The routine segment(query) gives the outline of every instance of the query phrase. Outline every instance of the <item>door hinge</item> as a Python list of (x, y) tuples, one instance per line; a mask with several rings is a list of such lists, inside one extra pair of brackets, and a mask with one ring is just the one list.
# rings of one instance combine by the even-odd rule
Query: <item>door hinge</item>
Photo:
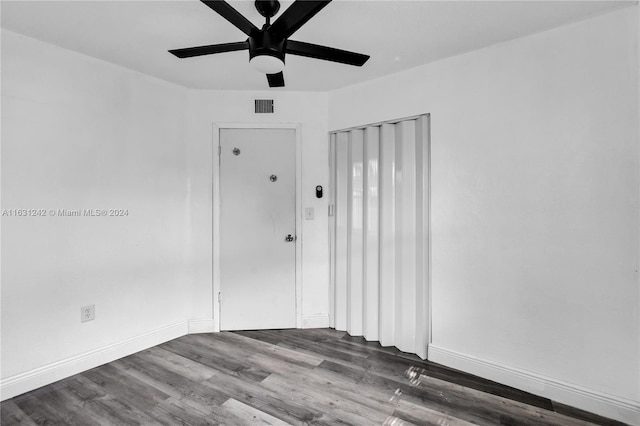
[(330, 216), (334, 216), (334, 205), (332, 204), (331, 203), (328, 207), (328, 215)]
[(221, 300), (221, 292), (219, 292), (218, 295), (218, 301), (220, 304)]
[(219, 144), (218, 149), (218, 154), (220, 157), (221, 153), (221, 147)]

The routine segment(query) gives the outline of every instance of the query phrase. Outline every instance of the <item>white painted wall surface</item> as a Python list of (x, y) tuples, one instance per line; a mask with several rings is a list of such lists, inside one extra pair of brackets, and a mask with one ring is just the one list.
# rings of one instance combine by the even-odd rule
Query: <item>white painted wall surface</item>
[[(2, 379), (134, 338), (188, 319), (191, 302), (188, 224), (187, 152), (185, 146), (186, 91), (177, 86), (3, 30), (2, 41), (2, 209), (128, 209), (127, 217), (2, 217)], [(80, 324), (80, 306), (95, 303), (96, 320)]]
[[(329, 128), (333, 130), (424, 113), (432, 113), (432, 293), (434, 346), (469, 360), (479, 360), (546, 378), (584, 390), (594, 398), (588, 409), (604, 411), (596, 402), (613, 396), (617, 404), (630, 409), (604, 413), (640, 423), (640, 390), (639, 203), (638, 6), (632, 6), (600, 17), (470, 53), (329, 93)], [(566, 400), (569, 396), (555, 393), (549, 381), (543, 381), (533, 392)], [(488, 372), (477, 368), (476, 373), (497, 377), (497, 368)], [(502, 379), (521, 386), (514, 375)]]
[[(128, 208), (129, 216), (123, 218), (53, 217), (37, 218), (2, 218), (2, 386), (4, 398), (186, 333), (212, 330), (212, 123), (301, 123), (302, 138), (302, 206), (315, 208), (315, 220), (303, 221), (303, 236), (297, 241), (303, 245), (303, 326), (328, 326), (328, 245), (327, 198), (315, 199), (315, 185), (328, 186), (327, 95), (319, 93), (247, 92), (196, 92), (4, 30), (2, 34), (2, 208), (88, 209), (95, 208)], [(253, 113), (254, 98), (275, 98), (276, 114), (259, 116)], [(96, 321), (80, 324), (80, 305), (96, 304)]]
[[(302, 207), (315, 209), (315, 220), (302, 220), (302, 234), (296, 243), (302, 244), (302, 326), (328, 327), (328, 299), (329, 265), (327, 197), (318, 200), (315, 196), (316, 185), (328, 186), (328, 150), (327, 119), (328, 95), (324, 93), (306, 92), (284, 92), (275, 90), (259, 92), (221, 91), (192, 91), (188, 93), (187, 121), (188, 137), (188, 171), (190, 191), (189, 236), (194, 262), (193, 318), (212, 318), (212, 216), (213, 124), (248, 123), (257, 127), (261, 124), (300, 124), (302, 147)], [(274, 99), (275, 110), (274, 114), (254, 114), (254, 99)]]

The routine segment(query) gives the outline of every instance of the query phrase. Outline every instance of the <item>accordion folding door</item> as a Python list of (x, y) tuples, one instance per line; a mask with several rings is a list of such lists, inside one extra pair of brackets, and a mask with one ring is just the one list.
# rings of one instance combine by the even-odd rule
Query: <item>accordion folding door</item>
[(426, 358), (430, 334), (429, 279), (430, 240), (429, 235), (429, 193), (430, 135), (428, 114), (414, 117), (339, 131), (330, 133), (330, 189), (331, 285), (330, 311), (331, 326), (371, 341), (378, 341), (384, 346), (395, 346), (399, 349)]

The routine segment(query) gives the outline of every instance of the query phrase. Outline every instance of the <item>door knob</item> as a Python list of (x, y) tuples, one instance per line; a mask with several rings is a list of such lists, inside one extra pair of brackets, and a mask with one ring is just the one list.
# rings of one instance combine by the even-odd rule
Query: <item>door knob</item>
[(288, 242), (293, 242), (295, 238), (290, 234), (289, 234), (285, 237), (285, 241)]

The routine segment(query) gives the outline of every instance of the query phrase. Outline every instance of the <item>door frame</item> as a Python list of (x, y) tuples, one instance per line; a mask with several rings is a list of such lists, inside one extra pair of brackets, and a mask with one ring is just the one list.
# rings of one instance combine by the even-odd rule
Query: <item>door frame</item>
[(302, 328), (302, 215), (302, 198), (301, 193), (302, 175), (301, 166), (302, 162), (301, 129), (300, 123), (221, 123), (213, 122), (213, 129), (212, 147), (213, 159), (212, 188), (212, 225), (213, 261), (212, 276), (213, 298), (212, 302), (213, 308), (213, 332), (220, 332), (220, 300), (219, 296), (221, 291), (220, 274), (220, 199), (221, 192), (220, 187), (220, 130), (225, 129), (293, 129), (295, 133), (295, 227), (296, 238), (295, 245), (295, 298), (296, 328)]

